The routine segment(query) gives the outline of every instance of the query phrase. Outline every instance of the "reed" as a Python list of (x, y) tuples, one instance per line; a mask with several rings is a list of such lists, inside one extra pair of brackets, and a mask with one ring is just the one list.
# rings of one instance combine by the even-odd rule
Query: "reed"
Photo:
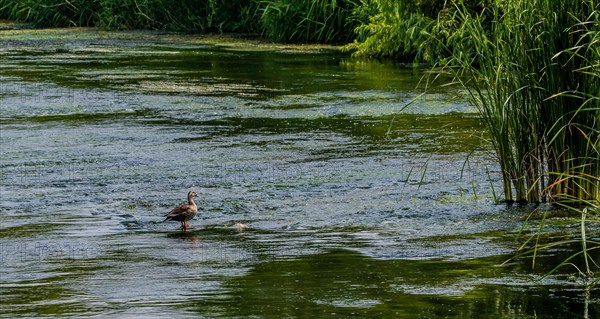
[(522, 202), (565, 201), (582, 203), (598, 201), (600, 188), (600, 6), (593, 0), (567, 0), (563, 1), (541, 0), (498, 1), (491, 7), (493, 19), (489, 30), (484, 27), (487, 23), (482, 15), (472, 15), (463, 7), (458, 7), (456, 18), (462, 26), (448, 39), (453, 49), (452, 60), (446, 64), (446, 70), (452, 71), (467, 90), (471, 100), (477, 107), (487, 128), (502, 171), (505, 200)]
[[(496, 2), (488, 8), (491, 12), (491, 22), (482, 15), (473, 15), (458, 3), (455, 19), (461, 25), (445, 44), (453, 58), (444, 65), (467, 90), (471, 101), (477, 107), (488, 132), (502, 172), (504, 196), (506, 202), (552, 202), (556, 206), (582, 217), (571, 221), (578, 226), (580, 236), (565, 238), (544, 233), (546, 218), (551, 216), (551, 211), (545, 213), (537, 231), (523, 244), (520, 255), (533, 255), (533, 267), (539, 251), (555, 249), (559, 246), (579, 247), (547, 274), (553, 273), (563, 266), (573, 266), (582, 277), (590, 278), (591, 287), (600, 280), (594, 278), (594, 273), (600, 266), (592, 257), (600, 248), (600, 242), (590, 239), (587, 234), (588, 224), (600, 222), (600, 4), (594, 0), (505, 0)], [(540, 241), (542, 235), (550, 240)]]

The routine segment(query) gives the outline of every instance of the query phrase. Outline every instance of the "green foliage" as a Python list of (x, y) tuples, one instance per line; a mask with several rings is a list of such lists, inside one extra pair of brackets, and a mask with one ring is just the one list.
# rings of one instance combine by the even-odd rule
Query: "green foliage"
[(358, 6), (358, 1), (348, 0), (267, 0), (259, 2), (260, 18), (260, 25), (264, 34), (270, 39), (281, 42), (322, 42), (326, 43), (347, 42), (353, 38), (352, 30), (355, 26), (355, 19), (353, 19), (354, 9)]
[(92, 17), (97, 7), (95, 1), (75, 0), (70, 1), (60, 0), (0, 0), (0, 18), (31, 22), (38, 27), (61, 26), (76, 26), (74, 25), (85, 26), (90, 25)]
[(188, 32), (229, 32), (262, 33), (270, 39), (281, 42), (349, 42), (354, 36), (352, 29), (358, 24), (356, 7), (360, 5), (360, 0), (305, 0), (299, 1), (283, 0), (107, 0), (0, 0), (0, 18), (29, 22), (38, 27), (93, 26), (108, 29), (128, 29), (132, 28), (173, 30)]
[[(453, 1), (443, 1), (425, 0), (413, 1), (369, 0), (360, 7), (369, 12), (369, 21), (360, 25), (355, 29), (357, 37), (353, 43), (345, 46), (343, 50), (354, 51), (354, 57), (383, 58), (389, 58), (407, 61), (426, 62), (433, 64), (437, 64), (449, 58), (454, 48), (450, 42), (450, 38), (459, 26), (456, 16), (456, 7), (452, 5)], [(470, 12), (483, 12), (485, 1), (470, 0), (468, 6)]]
[(219, 0), (71, 0), (0, 0), (0, 18), (29, 22), (38, 27), (93, 26), (109, 29), (138, 28), (153, 29), (164, 29), (191, 32), (248, 32), (255, 31), (255, 25), (252, 21), (254, 13), (251, 7), (253, 1), (235, 0), (229, 1)]

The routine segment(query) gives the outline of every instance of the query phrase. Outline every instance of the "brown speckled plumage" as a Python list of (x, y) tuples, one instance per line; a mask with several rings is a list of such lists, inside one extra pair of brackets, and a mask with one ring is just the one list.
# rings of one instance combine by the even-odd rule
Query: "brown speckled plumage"
[(197, 206), (194, 201), (193, 198), (197, 196), (197, 193), (190, 191), (188, 194), (188, 204), (179, 206), (175, 208), (165, 215), (165, 221), (177, 221), (181, 222), (181, 226), (184, 231), (190, 227), (187, 222), (192, 219), (196, 215), (198, 211)]

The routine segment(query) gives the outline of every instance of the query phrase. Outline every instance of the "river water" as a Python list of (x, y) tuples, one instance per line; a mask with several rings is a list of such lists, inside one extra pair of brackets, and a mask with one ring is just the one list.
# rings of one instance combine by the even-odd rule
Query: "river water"
[[(499, 318), (590, 317), (600, 315), (600, 292), (597, 287), (585, 294), (585, 281), (572, 275), (573, 269), (546, 277), (542, 276), (569, 254), (561, 248), (540, 252), (533, 270), (531, 255), (511, 259), (539, 223), (540, 207), (496, 205), (501, 189), (499, 170), (475, 110), (465, 102), (464, 93), (454, 86), (432, 88), (422, 95), (426, 70), (404, 65), (354, 61), (330, 47), (267, 45), (251, 41), (139, 32), (103, 32), (80, 30), (0, 30), (0, 317), (126, 317), (315, 318), (331, 317), (422, 318)], [(178, 223), (162, 223), (164, 213), (183, 203), (189, 190), (197, 191), (200, 210), (189, 231), (181, 233)], [(577, 228), (559, 219), (547, 226), (555, 235), (577, 236)], [(248, 225), (238, 230), (236, 223)]]

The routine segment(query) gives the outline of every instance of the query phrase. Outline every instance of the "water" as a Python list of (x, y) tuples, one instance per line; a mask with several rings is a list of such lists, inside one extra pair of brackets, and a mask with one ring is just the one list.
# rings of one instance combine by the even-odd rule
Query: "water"
[[(523, 241), (539, 219), (523, 224), (533, 208), (492, 204), (501, 187), (498, 170), (478, 118), (457, 88), (434, 89), (403, 110), (421, 91), (415, 89), (426, 70), (391, 64), (354, 62), (328, 47), (275, 47), (255, 43), (155, 33), (105, 33), (86, 30), (0, 31), (0, 156), (0, 317), (184, 317), (263, 318), (372, 317), (477, 318), (594, 317), (600, 313), (598, 287), (586, 296), (584, 281), (571, 276), (572, 270), (541, 278), (569, 253), (563, 248), (541, 252), (533, 271), (530, 256), (509, 260)], [(198, 191), (201, 212), (191, 223), (194, 229), (182, 234), (177, 223), (162, 223), (162, 215), (183, 201), (188, 190)], [(577, 236), (576, 228), (559, 219), (548, 222), (550, 231), (564, 237)], [(236, 230), (234, 223), (248, 224), (248, 229)]]

